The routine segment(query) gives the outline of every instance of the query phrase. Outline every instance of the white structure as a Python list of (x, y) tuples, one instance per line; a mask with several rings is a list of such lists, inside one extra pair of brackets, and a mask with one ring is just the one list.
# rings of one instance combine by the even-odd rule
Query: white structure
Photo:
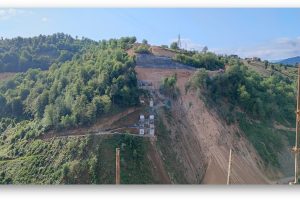
[(142, 135), (146, 134), (145, 133), (144, 129), (142, 128), (139, 129), (139, 134)]
[(154, 104), (152, 98), (150, 101), (150, 107), (152, 108)]
[(140, 122), (144, 122), (145, 120), (145, 119), (144, 115), (140, 115)]
[(154, 115), (150, 115), (149, 118), (149, 134), (152, 136), (154, 136), (155, 129), (154, 124)]
[(154, 127), (153, 130), (151, 127), (150, 129), (150, 135), (153, 136), (154, 136)]
[(154, 115), (150, 115), (149, 120), (149, 124), (154, 124)]

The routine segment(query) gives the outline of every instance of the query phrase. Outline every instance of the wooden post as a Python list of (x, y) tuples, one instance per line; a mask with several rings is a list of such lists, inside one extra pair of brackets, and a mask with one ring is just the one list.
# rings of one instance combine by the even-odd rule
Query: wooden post
[(295, 166), (294, 184), (297, 184), (298, 182), (298, 160), (299, 146), (298, 148), (299, 140), (299, 130), (300, 112), (300, 79), (300, 65), (298, 65), (298, 80), (297, 97), (297, 102), (296, 119), (296, 130), (295, 145), (293, 149), (294, 154)]
[(120, 148), (116, 148), (116, 184), (120, 184)]
[(231, 170), (232, 158), (232, 149), (230, 149), (229, 158), (228, 166), (227, 181), (227, 185), (231, 184), (230, 183)]

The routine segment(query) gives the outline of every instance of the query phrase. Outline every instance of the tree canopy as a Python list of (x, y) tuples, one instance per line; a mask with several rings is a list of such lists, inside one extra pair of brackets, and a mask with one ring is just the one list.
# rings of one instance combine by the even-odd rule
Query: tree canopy
[(295, 82), (279, 74), (274, 74), (268, 77), (264, 77), (249, 69), (245, 66), (237, 63), (231, 66), (226, 69), (225, 73), (219, 73), (218, 75), (208, 78), (206, 73), (202, 70), (195, 74), (193, 78), (191, 79), (190, 84), (199, 88), (212, 100), (217, 103), (220, 103), (225, 101), (234, 106), (238, 106), (251, 116), (257, 118), (264, 120), (276, 120), (281, 122), (285, 120), (291, 123), (293, 123), (295, 119), (293, 113), (295, 105)]
[(173, 59), (178, 62), (197, 68), (204, 68), (210, 70), (214, 70), (222, 68), (224, 68), (225, 62), (213, 53), (209, 52), (205, 53), (193, 53), (189, 55), (187, 54), (179, 53), (181, 54), (176, 54), (174, 58)]
[(16, 119), (19, 121), (25, 119), (33, 119), (38, 121), (46, 129), (57, 129), (83, 125), (91, 123), (98, 117), (110, 111), (114, 106), (123, 107), (136, 105), (138, 102), (138, 94), (136, 74), (134, 70), (135, 64), (135, 60), (124, 51), (131, 44), (135, 42), (134, 38), (122, 38), (119, 40), (100, 41), (98, 45), (91, 46), (83, 55), (77, 55), (70, 61), (52, 64), (48, 71), (43, 71), (40, 69), (30, 69), (24, 73), (19, 73), (12, 79), (1, 84), (0, 87), (0, 117), (6, 117)]
[(79, 39), (75, 39), (69, 35), (61, 33), (57, 33), (50, 36), (40, 35), (36, 37), (26, 38), (19, 37), (11, 39), (6, 39), (0, 40), (0, 72), (23, 72), (31, 68), (38, 68), (44, 70), (48, 69), (53, 63), (65, 62), (72, 59), (75, 54), (81, 52), (88, 46), (94, 44), (98, 43), (94, 41), (86, 38)]

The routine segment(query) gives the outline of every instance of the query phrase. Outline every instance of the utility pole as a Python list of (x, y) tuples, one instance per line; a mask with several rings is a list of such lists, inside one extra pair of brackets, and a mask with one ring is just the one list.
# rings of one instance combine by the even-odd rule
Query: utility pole
[(180, 33), (178, 36), (178, 40), (177, 44), (179, 49), (181, 49), (181, 47), (182, 43), (181, 45)]
[(231, 170), (232, 158), (232, 149), (230, 149), (229, 158), (228, 166), (227, 181), (227, 185), (231, 184), (230, 183)]
[(295, 171), (294, 184), (298, 184), (298, 156), (300, 149), (298, 146), (299, 140), (299, 131), (300, 113), (300, 79), (300, 65), (298, 65), (298, 80), (297, 97), (297, 102), (296, 119), (296, 130), (295, 145), (292, 150), (293, 154), (294, 152), (295, 166)]
[(116, 184), (120, 184), (120, 148), (116, 148)]

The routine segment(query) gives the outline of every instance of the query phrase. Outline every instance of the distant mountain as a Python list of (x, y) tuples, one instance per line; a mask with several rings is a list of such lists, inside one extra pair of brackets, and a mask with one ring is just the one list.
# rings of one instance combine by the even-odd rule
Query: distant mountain
[(300, 63), (300, 56), (296, 56), (296, 57), (289, 58), (282, 60), (278, 62), (275, 63), (278, 63), (284, 64), (295, 65), (296, 63)]

